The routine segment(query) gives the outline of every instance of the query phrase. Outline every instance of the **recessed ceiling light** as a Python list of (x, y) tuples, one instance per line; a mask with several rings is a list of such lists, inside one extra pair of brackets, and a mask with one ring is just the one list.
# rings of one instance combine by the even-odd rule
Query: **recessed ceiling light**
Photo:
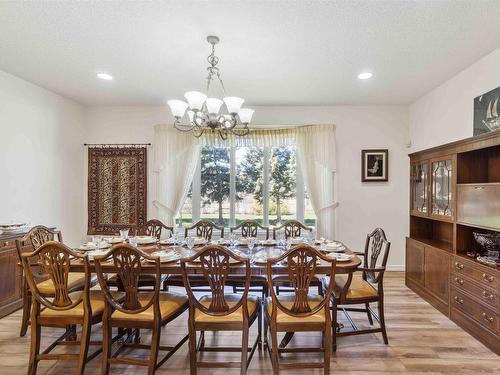
[(372, 78), (373, 74), (374, 73), (368, 72), (363, 72), (359, 74), (358, 74), (357, 78), (362, 80), (366, 80), (367, 79)]
[(112, 76), (106, 73), (99, 73), (98, 72), (97, 77), (103, 80), (112, 80), (113, 78)]

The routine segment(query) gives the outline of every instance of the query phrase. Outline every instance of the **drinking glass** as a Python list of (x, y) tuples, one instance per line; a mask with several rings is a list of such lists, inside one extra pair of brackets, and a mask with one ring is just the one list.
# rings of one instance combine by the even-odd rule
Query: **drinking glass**
[(237, 239), (236, 233), (232, 232), (230, 234), (230, 247), (233, 248), (235, 247), (236, 241), (236, 237)]
[(282, 247), (285, 246), (285, 237), (283, 232), (278, 232), (277, 236), (278, 246)]
[(123, 229), (119, 231), (120, 235), (120, 237), (122, 240), (126, 240), (128, 238), (129, 230), (130, 229)]
[(101, 241), (100, 236), (95, 235), (94, 237), (93, 235), (91, 240), (95, 247), (96, 248), (98, 248), (100, 241)]
[(186, 244), (189, 250), (192, 251), (192, 250), (194, 246), (194, 244), (195, 238), (190, 236), (188, 237), (186, 237)]
[(248, 237), (247, 240), (247, 244), (249, 251), (250, 258), (253, 260), (254, 256), (253, 251), (255, 244), (255, 238), (251, 237)]
[(138, 243), (137, 238), (136, 236), (133, 236), (129, 238), (129, 242), (131, 246), (137, 247)]

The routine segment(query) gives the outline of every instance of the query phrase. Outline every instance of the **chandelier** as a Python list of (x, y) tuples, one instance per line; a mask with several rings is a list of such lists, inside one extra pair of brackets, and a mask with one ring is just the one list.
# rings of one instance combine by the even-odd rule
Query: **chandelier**
[[(170, 100), (167, 102), (175, 119), (174, 123), (174, 127), (179, 130), (185, 132), (191, 132), (195, 137), (199, 137), (206, 131), (218, 132), (222, 139), (226, 139), (230, 133), (239, 136), (246, 136), (249, 132), (248, 124), (250, 123), (254, 110), (247, 108), (241, 108), (244, 101), (242, 98), (231, 96), (226, 96), (222, 100), (214, 97), (207, 97), (212, 82), (215, 78), (219, 81), (224, 95), (226, 94), (220, 71), (217, 66), (219, 59), (215, 54), (215, 46), (219, 41), (218, 36), (208, 36), (207, 41), (212, 45), (212, 52), (207, 58), (209, 65), (207, 68), (208, 72), (206, 90), (206, 94), (196, 91), (190, 91), (183, 94), (187, 101), (179, 100)], [(187, 120), (182, 121), (187, 112)], [(223, 104), (225, 104), (225, 108), (228, 112), (224, 112)]]

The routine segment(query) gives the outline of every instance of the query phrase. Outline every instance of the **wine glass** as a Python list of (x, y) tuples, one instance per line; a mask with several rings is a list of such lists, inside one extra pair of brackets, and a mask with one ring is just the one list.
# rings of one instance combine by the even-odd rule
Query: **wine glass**
[(283, 232), (278, 232), (277, 236), (278, 242), (278, 246), (283, 247), (285, 244), (285, 237)]
[(129, 242), (131, 246), (137, 247), (138, 243), (137, 236), (131, 236), (133, 237), (129, 237)]
[(253, 251), (255, 244), (255, 238), (251, 237), (248, 237), (247, 240), (247, 245), (249, 250), (250, 258), (253, 259), (254, 257)]
[(195, 238), (190, 236), (188, 237), (186, 237), (186, 244), (189, 250), (192, 251), (192, 250), (194, 246)]
[(120, 237), (122, 240), (126, 240), (128, 237), (129, 233), (129, 229), (123, 229), (119, 231), (120, 235)]
[(232, 232), (230, 234), (230, 247), (233, 248), (235, 247), (236, 241), (236, 237), (237, 239), (236, 233)]

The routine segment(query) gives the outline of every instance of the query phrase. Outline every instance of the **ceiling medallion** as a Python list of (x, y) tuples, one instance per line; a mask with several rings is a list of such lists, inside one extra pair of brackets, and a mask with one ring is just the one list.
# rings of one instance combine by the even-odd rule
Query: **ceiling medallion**
[[(207, 41), (212, 45), (212, 51), (207, 60), (209, 64), (207, 68), (208, 72), (206, 90), (206, 94), (196, 91), (190, 91), (183, 94), (187, 101), (179, 100), (170, 100), (167, 102), (175, 119), (174, 123), (174, 127), (179, 130), (185, 132), (191, 132), (194, 136), (199, 137), (206, 131), (218, 132), (222, 139), (226, 139), (230, 133), (239, 136), (244, 136), (250, 133), (248, 126), (253, 116), (254, 110), (247, 108), (241, 108), (244, 99), (232, 96), (226, 96), (222, 100), (214, 97), (207, 97), (211, 83), (216, 77), (219, 82), (225, 95), (226, 93), (219, 68), (217, 66), (219, 59), (215, 54), (215, 46), (219, 41), (218, 36), (208, 36)], [(182, 120), (187, 112), (187, 118), (184, 124)], [(225, 110), (228, 112), (224, 112), (223, 104), (225, 104)]]

